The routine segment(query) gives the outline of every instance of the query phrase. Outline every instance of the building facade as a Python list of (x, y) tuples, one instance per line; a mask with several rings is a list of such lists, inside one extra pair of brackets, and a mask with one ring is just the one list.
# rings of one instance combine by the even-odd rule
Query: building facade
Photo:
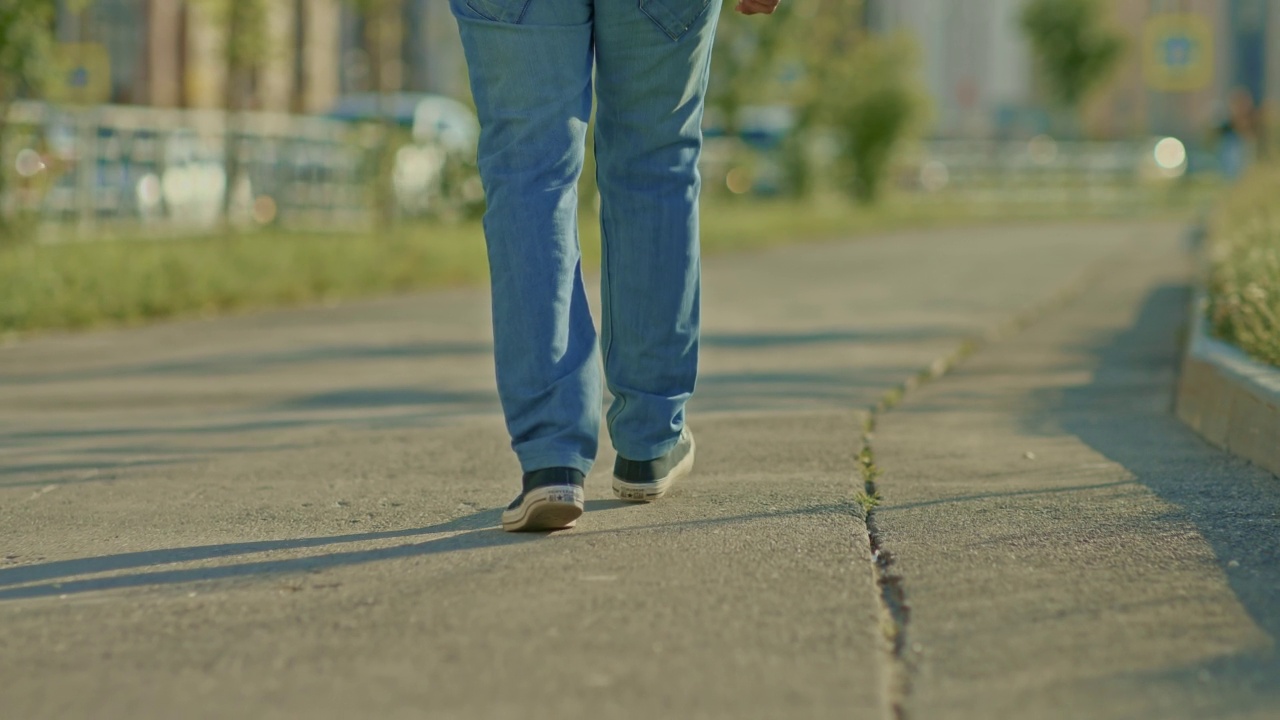
[[(83, 7), (65, 0), (58, 0), (56, 36), (62, 66), (51, 93), (54, 98), (74, 98), (81, 101), (215, 109), (226, 104), (224, 35), (227, 0), (94, 0)], [(250, 106), (260, 110), (319, 113), (329, 110), (343, 93), (368, 92), (378, 87), (370, 70), (369, 36), (365, 19), (347, 0), (265, 0), (267, 48), (252, 81)], [(394, 68), (387, 68), (396, 78), (390, 89), (460, 95), (466, 94), (465, 72), (457, 30), (446, 3), (435, 0), (390, 0), (398, 18)]]
[[(1229, 95), (1238, 87), (1247, 90), (1256, 104), (1277, 111), (1280, 98), (1280, 0), (1104, 0), (1113, 26), (1127, 38), (1127, 50), (1112, 78), (1084, 107), (1082, 133), (1094, 137), (1127, 137), (1142, 134), (1173, 134), (1194, 138), (1210, 129), (1224, 114)], [(1049, 130), (1052, 125), (1044, 93), (1034, 71), (1034, 59), (1018, 22), (1026, 0), (867, 0), (868, 27), (879, 32), (905, 31), (916, 38), (922, 51), (924, 82), (935, 107), (935, 133), (941, 136), (978, 137), (1023, 136)], [(1198, 41), (1196, 62), (1205, 71), (1178, 85), (1160, 81), (1162, 66), (1174, 61), (1164, 49), (1183, 47), (1179, 26)]]
[(932, 101), (936, 133), (945, 136), (983, 136), (997, 134), (999, 122), (1032, 104), (1033, 94), (1030, 51), (1018, 27), (1018, 16), (1023, 0), (867, 0), (867, 24), (873, 32), (902, 32), (914, 37), (920, 48), (924, 85)]

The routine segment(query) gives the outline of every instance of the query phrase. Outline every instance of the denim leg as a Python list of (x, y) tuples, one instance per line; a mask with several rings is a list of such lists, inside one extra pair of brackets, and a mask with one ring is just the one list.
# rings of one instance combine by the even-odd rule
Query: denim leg
[(596, 7), (596, 148), (604, 246), (602, 274), (602, 343), (606, 381), (615, 398), (607, 416), (613, 446), (628, 459), (645, 460), (660, 456), (674, 446), (684, 424), (684, 408), (695, 387), (700, 323), (700, 263), (698, 229), (699, 161), (702, 144), (701, 128), (712, 44), (721, 0), (598, 0)]
[(583, 287), (577, 225), (577, 182), (581, 172), (591, 95), (592, 39), (590, 0), (451, 0), (459, 25), (480, 123), (479, 166), (488, 204), (484, 224), (490, 266), (495, 360), (498, 389), (513, 447), (525, 472), (558, 465), (589, 472), (597, 451), (602, 390), (596, 337)]

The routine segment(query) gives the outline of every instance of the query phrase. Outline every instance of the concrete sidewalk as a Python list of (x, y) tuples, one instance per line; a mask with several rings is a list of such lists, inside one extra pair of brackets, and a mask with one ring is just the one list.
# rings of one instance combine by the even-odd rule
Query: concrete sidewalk
[(1022, 334), (979, 353), (941, 381), (924, 387), (881, 419), (873, 442), (885, 502), (873, 518), (882, 544), (893, 554), (889, 571), (905, 588), (904, 638), (898, 672), (908, 680), (903, 707), (911, 718), (1280, 718), (1280, 662), (1274, 643), (1280, 635), (1280, 479), (1212, 448), (1174, 418), (1171, 411), (1182, 332), (1190, 299), (1186, 284), (1188, 262), (1178, 251), (1176, 235), (1140, 241), (1075, 302), (1043, 316)]
[[(854, 463), (866, 409), (883, 393), (962, 343), (1126, 256), (1138, 266), (1177, 257), (1174, 225), (1097, 225), (923, 233), (708, 259), (703, 377), (691, 416), (700, 444), (698, 472), (667, 501), (642, 508), (610, 500), (607, 451), (588, 482), (589, 509), (576, 530), (549, 536), (512, 536), (494, 529), (519, 480), (493, 395), (485, 292), (473, 290), (127, 331), (43, 338), (0, 350), (0, 669), (5, 717), (299, 717), (885, 718), (904, 700), (894, 690), (914, 667), (895, 660), (884, 637), (886, 619), (856, 494), (862, 485)], [(876, 441), (888, 502), (878, 512), (913, 609), (905, 632), (931, 655), (923, 608), (950, 567), (919, 564), (907, 542), (932, 537), (893, 524), (908, 511), (909, 462), (944, 436), (893, 430), (897, 410), (884, 417)], [(1257, 603), (1222, 573), (1193, 589), (1240, 605), (1226, 647), (1260, 648), (1277, 632), (1273, 623), (1240, 624)], [(1170, 557), (1164, 566), (1179, 579), (1185, 562), (1227, 562), (1210, 531), (1185, 522), (1167, 526), (1198, 551)], [(1268, 499), (1257, 475), (1196, 444), (1209, 457)], [(921, 663), (916, 717), (937, 717)], [(1014, 428), (1006, 432), (1081, 437), (1078, 427)], [(1157, 623), (1151, 635), (1179, 635)], [(1163, 277), (1183, 283), (1181, 268)]]

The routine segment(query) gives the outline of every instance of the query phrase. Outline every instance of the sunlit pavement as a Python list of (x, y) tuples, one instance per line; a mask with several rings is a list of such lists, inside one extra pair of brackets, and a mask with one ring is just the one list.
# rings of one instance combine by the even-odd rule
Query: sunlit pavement
[[(1177, 225), (1082, 224), (907, 234), (706, 259), (704, 371), (690, 417), (700, 442), (696, 474), (662, 503), (631, 507), (611, 500), (606, 450), (588, 482), (588, 511), (576, 529), (548, 536), (502, 534), (496, 519), (519, 485), (493, 390), (486, 291), (477, 289), (122, 331), (46, 336), (0, 350), (0, 716), (20, 718), (319, 717), (491, 718), (564, 717), (986, 717), (1273, 717), (1280, 712), (1276, 657), (1280, 483), (1204, 445), (1167, 414), (1189, 272)], [(856, 462), (868, 411), (888, 390), (1017, 315), (1030, 322), (1021, 333), (991, 341), (950, 375), (922, 387), (879, 417), (872, 441), (884, 503), (874, 512), (882, 563), (876, 565), (856, 494), (864, 487)]]

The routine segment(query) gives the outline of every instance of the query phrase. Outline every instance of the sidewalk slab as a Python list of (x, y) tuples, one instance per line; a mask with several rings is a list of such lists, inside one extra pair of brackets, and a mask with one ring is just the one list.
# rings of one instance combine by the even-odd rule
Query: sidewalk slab
[(918, 369), (1066, 285), (1149, 230), (1141, 225), (1100, 225), (920, 233), (707, 259), (702, 383), (690, 414), (699, 443), (698, 471), (668, 501), (640, 507), (619, 505), (609, 498), (607, 450), (588, 481), (589, 509), (576, 530), (547, 537), (497, 531), (498, 511), (514, 496), (518, 477), (494, 396), (485, 291), (471, 290), (122, 331), (46, 337), (0, 350), (0, 665), (6, 713), (25, 718), (311, 717), (466, 718), (887, 718), (886, 660), (877, 587), (855, 495), (862, 485), (854, 466), (866, 406)]
[(908, 604), (903, 658), (909, 689), (902, 705), (910, 718), (1273, 718), (1280, 715), (1280, 661), (1276, 649), (1280, 620), (1280, 486), (1265, 472), (1207, 445), (1172, 415), (1179, 333), (1189, 302), (1189, 260), (1179, 251), (1176, 233), (1148, 238), (1071, 305), (1042, 317), (1017, 337), (988, 346), (943, 379), (921, 388), (880, 419), (873, 443), (884, 501), (874, 517)]

